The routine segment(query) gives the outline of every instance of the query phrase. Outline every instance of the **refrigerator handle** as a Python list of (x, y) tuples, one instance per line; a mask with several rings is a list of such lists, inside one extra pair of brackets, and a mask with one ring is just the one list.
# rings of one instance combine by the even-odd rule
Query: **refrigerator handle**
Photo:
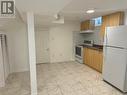
[[(107, 29), (105, 29), (105, 33), (104, 42), (103, 55), (103, 63), (105, 63), (107, 54), (107, 47), (106, 47), (108, 39), (107, 33)], [(104, 64), (103, 65), (104, 67)]]
[(107, 29), (105, 29), (105, 33), (104, 40), (104, 46), (107, 45), (108, 39), (107, 33)]
[(107, 46), (108, 39), (107, 32), (107, 28), (105, 34), (106, 32), (106, 44)]
[[(104, 68), (104, 66), (106, 62), (106, 59), (108, 59), (106, 58), (107, 57), (107, 47), (105, 45), (103, 49), (103, 68)], [(105, 70), (103, 69), (103, 70)], [(103, 71), (102, 72), (103, 73)]]

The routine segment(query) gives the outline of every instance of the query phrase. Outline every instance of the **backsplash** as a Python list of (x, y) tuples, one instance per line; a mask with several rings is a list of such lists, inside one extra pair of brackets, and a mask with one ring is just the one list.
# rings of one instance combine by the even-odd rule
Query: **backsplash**
[(73, 34), (73, 44), (74, 46), (80, 44), (82, 44), (84, 41), (85, 40), (84, 35), (80, 34), (79, 31), (74, 31)]
[(100, 26), (96, 27), (95, 26), (94, 33), (88, 34), (79, 34), (83, 36), (84, 40), (94, 40), (94, 44), (103, 45), (103, 40), (100, 35)]

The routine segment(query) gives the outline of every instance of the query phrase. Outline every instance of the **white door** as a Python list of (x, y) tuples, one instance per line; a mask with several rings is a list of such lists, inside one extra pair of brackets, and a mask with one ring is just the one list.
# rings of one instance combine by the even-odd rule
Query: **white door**
[(49, 63), (50, 61), (50, 59), (49, 52), (50, 54), (49, 49), (49, 31), (39, 31), (35, 32), (36, 48), (36, 53), (37, 63)]
[(127, 60), (126, 56), (127, 58), (127, 50), (123, 49), (115, 48), (108, 47), (104, 47), (104, 59), (103, 72), (103, 76), (104, 80), (105, 80), (107, 81), (121, 90), (124, 91), (125, 73), (126, 73)]

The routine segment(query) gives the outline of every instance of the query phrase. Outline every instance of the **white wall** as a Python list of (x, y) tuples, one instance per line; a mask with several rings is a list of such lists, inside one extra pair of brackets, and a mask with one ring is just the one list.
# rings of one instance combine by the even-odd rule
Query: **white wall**
[(79, 31), (79, 24), (75, 23), (64, 23), (66, 24), (54, 26), (50, 28), (50, 59), (51, 63), (56, 62), (70, 61), (74, 60), (74, 56), (73, 47), (74, 49), (73, 44), (73, 31)]
[(73, 34), (73, 42), (74, 44), (73, 45), (75, 46), (83, 43), (85, 38), (84, 39), (84, 35), (79, 33), (79, 31), (74, 31)]
[(5, 32), (7, 36), (8, 47), (9, 57), (10, 71), (13, 72), (20, 72), (29, 70), (28, 59), (28, 46), (27, 41), (28, 43), (27, 38), (27, 36), (26, 25), (21, 23), (20, 22), (17, 26), (16, 24), (14, 28), (13, 26), (10, 30), (10, 28), (5, 31)]
[(23, 26), (19, 26), (21, 27), (16, 31), (15, 30), (14, 37), (14, 49), (15, 47), (14, 54), (15, 54), (14, 57), (15, 60), (14, 69), (15, 72), (27, 71), (29, 69), (28, 58), (28, 45), (27, 41), (28, 43), (27, 38), (27, 32), (26, 27), (24, 24)]

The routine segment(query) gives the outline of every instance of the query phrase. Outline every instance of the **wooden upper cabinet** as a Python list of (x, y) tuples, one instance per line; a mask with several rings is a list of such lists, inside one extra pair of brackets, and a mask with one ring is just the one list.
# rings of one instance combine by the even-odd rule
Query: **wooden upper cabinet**
[(114, 13), (110, 15), (109, 16), (109, 26), (114, 26), (123, 25), (124, 23), (124, 12), (116, 12), (118, 13)]
[(88, 20), (81, 22), (81, 31), (92, 29), (94, 29), (94, 20)]
[(113, 13), (108, 15), (103, 16), (102, 19), (101, 33), (101, 36), (104, 37), (105, 33), (105, 28), (109, 26), (117, 26), (125, 24), (124, 23), (124, 12), (115, 12), (117, 13)]

